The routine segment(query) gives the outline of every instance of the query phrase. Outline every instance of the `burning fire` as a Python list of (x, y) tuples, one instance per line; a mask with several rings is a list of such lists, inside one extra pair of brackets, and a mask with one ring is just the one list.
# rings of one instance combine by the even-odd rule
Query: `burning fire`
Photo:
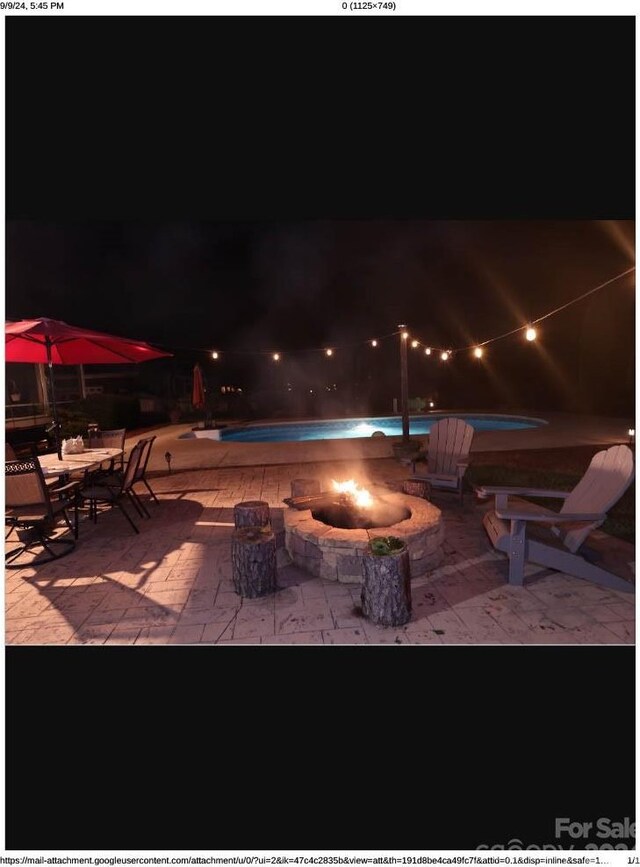
[(339, 493), (350, 497), (355, 505), (361, 508), (370, 507), (373, 503), (373, 498), (369, 491), (361, 487), (353, 480), (349, 480), (342, 482), (338, 482), (333, 479), (332, 483), (335, 490)]

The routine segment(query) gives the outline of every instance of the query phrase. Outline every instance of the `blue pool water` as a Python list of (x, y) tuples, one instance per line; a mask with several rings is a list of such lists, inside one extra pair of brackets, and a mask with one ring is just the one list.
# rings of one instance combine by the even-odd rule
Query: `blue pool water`
[[(374, 431), (381, 431), (387, 436), (402, 436), (402, 419), (398, 415), (389, 417), (364, 418), (254, 425), (238, 428), (222, 429), (219, 433), (222, 441), (252, 442), (279, 442), (370, 437)], [(427, 416), (410, 416), (410, 435), (423, 435), (429, 433), (431, 426), (441, 418), (455, 416), (463, 419), (473, 426), (475, 430), (514, 430), (540, 427), (545, 422), (539, 419), (515, 416), (470, 415), (466, 414), (431, 414)]]

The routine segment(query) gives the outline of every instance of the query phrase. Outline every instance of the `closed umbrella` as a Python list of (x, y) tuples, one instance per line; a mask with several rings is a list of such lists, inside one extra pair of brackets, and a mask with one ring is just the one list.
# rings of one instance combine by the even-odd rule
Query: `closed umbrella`
[(60, 428), (57, 412), (52, 366), (57, 365), (136, 363), (163, 357), (169, 357), (173, 354), (156, 349), (145, 342), (133, 340), (69, 325), (61, 321), (44, 318), (5, 323), (5, 362), (43, 363), (48, 365), (55, 436), (58, 457), (61, 458)]
[(193, 370), (193, 380), (192, 405), (197, 409), (204, 409), (205, 405), (205, 391), (201, 366), (197, 363), (196, 363)]

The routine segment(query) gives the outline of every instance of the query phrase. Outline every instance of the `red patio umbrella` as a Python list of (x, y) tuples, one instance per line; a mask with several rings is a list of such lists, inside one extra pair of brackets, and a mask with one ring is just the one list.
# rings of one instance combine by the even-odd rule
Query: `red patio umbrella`
[(205, 405), (205, 391), (201, 367), (200, 364), (196, 363), (193, 370), (193, 380), (192, 405), (197, 409), (204, 409)]
[(5, 362), (43, 363), (48, 365), (55, 436), (58, 455), (61, 458), (61, 449), (54, 383), (51, 369), (53, 364), (71, 365), (90, 364), (137, 363), (158, 358), (172, 356), (172, 354), (155, 348), (144, 342), (72, 326), (57, 320), (41, 318), (5, 323)]

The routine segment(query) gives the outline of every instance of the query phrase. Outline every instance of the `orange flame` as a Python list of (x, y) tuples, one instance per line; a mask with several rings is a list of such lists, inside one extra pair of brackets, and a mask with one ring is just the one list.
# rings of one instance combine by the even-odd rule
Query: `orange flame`
[(356, 506), (363, 508), (370, 507), (373, 503), (373, 498), (369, 491), (361, 487), (353, 480), (349, 480), (342, 482), (338, 482), (334, 480), (332, 482), (334, 488), (337, 492), (349, 495), (353, 500)]

